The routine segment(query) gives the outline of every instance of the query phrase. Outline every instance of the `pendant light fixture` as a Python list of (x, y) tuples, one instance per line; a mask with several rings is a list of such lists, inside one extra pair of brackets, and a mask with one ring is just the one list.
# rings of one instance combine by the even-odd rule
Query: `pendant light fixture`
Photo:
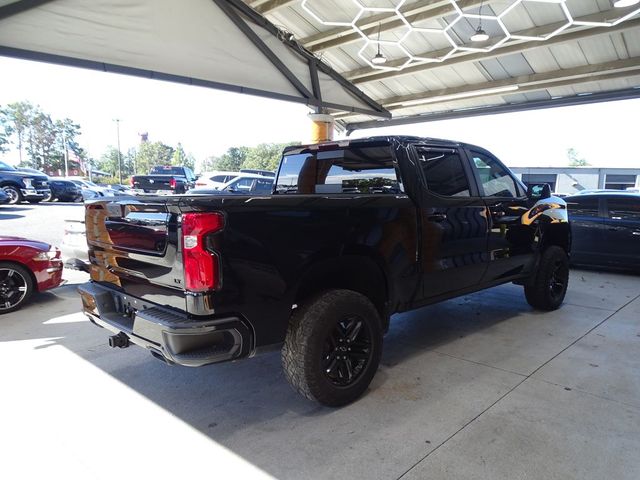
[(481, 1), (478, 15), (479, 17), (479, 21), (478, 26), (474, 34), (469, 38), (473, 42), (484, 42), (488, 40), (489, 36), (486, 31), (482, 29), (482, 13), (483, 1)]
[(380, 40), (381, 24), (379, 23), (378, 35), (377, 40), (377, 53), (371, 60), (372, 63), (376, 65), (381, 65), (387, 62), (387, 58), (381, 53)]

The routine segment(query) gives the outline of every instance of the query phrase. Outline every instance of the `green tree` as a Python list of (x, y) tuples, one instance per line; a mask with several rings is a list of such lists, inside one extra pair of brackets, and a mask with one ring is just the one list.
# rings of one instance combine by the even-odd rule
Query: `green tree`
[(13, 126), (7, 109), (0, 109), (0, 153), (8, 151), (8, 147), (10, 144), (10, 138), (13, 132)]
[(4, 130), (5, 134), (9, 133), (8, 138), (15, 137), (15, 143), (18, 149), (19, 159), (20, 163), (24, 162), (23, 154), (24, 146), (29, 133), (36, 108), (28, 101), (10, 103), (4, 110), (5, 122)]
[(590, 165), (585, 158), (581, 157), (576, 149), (570, 147), (567, 151), (567, 156), (569, 160), (569, 166), (575, 167), (588, 166)]
[(174, 148), (158, 141), (159, 142), (143, 142), (140, 146), (136, 154), (135, 161), (137, 172), (148, 173), (151, 168), (158, 165), (171, 165), (174, 152)]
[(175, 166), (184, 166), (190, 168), (192, 171), (195, 167), (195, 159), (192, 154), (187, 154), (184, 149), (181, 143), (178, 143), (174, 151), (171, 164)]
[(52, 163), (51, 161), (56, 155), (60, 156), (60, 151), (56, 149), (57, 130), (51, 116), (45, 113), (38, 108), (31, 120), (30, 128), (28, 134), (27, 145), (26, 149), (30, 159), (27, 161), (23, 159), (19, 164), (23, 166), (29, 166), (39, 170), (43, 170)]
[(221, 157), (217, 157), (212, 163), (212, 170), (237, 171), (241, 168), (245, 160), (249, 150), (247, 147), (230, 147)]
[(99, 160), (97, 164), (97, 169), (104, 172), (109, 173), (113, 177), (118, 177), (118, 168), (119, 156), (117, 148), (112, 146), (108, 146), (106, 151), (102, 155)]
[(289, 143), (284, 144), (267, 143), (257, 145), (256, 147), (250, 148), (245, 160), (243, 163), (242, 168), (246, 168), (261, 169), (275, 171), (279, 164), (284, 147), (291, 144)]

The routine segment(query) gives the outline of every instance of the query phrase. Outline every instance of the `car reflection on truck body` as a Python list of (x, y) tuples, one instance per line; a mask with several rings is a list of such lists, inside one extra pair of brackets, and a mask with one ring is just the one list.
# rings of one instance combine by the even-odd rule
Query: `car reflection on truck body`
[(200, 187), (189, 190), (186, 194), (228, 195), (261, 195), (270, 194), (272, 190), (274, 182), (274, 178), (258, 174), (245, 173), (241, 173), (231, 180), (224, 184), (220, 188)]

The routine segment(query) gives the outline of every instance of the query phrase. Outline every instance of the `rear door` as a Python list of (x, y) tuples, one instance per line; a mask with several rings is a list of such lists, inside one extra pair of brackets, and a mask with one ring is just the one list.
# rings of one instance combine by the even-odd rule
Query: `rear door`
[(633, 195), (626, 196), (620, 195), (605, 196), (605, 207), (604, 232), (605, 240), (602, 244), (602, 251), (608, 258), (611, 263), (628, 266), (632, 265), (640, 266), (640, 197)]
[(420, 206), (422, 236), (420, 260), (423, 276), (423, 294), (426, 299), (444, 295), (476, 285), (480, 282), (486, 268), (488, 259), (486, 254), (488, 225), (486, 215), (486, 208), (478, 193), (475, 183), (471, 181), (471, 173), (458, 148), (416, 145), (414, 150), (422, 176), (423, 184)]
[(527, 225), (523, 225), (521, 217), (528, 209), (529, 200), (523, 187), (503, 164), (488, 152), (472, 148), (467, 151), (480, 191), (488, 210), (489, 230), (488, 246), (489, 264), (483, 281), (488, 283), (503, 280), (520, 275), (532, 263), (534, 256), (534, 229)]
[(572, 262), (580, 264), (600, 264), (604, 263), (602, 252), (602, 245), (604, 238), (604, 218), (603, 214), (604, 208), (603, 201), (601, 196), (586, 195), (571, 196), (566, 199), (571, 227), (572, 238), (571, 257)]

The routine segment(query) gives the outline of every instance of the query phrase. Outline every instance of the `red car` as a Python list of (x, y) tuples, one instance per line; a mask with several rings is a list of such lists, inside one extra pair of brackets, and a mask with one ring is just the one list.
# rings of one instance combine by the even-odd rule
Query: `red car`
[(61, 284), (63, 266), (59, 249), (43, 242), (25, 239), (17, 237), (0, 236), (0, 314), (7, 313), (18, 309), (26, 302), (34, 291), (42, 291), (56, 287)]

